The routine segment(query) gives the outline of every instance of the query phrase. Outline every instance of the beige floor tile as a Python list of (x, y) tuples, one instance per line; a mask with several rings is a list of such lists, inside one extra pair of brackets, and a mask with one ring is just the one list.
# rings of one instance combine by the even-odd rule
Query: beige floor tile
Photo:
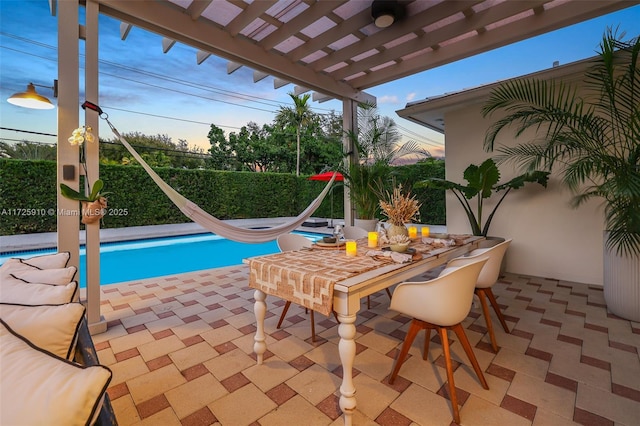
[(136, 425), (145, 426), (156, 426), (160, 425), (165, 426), (182, 426), (181, 423), (171, 408), (167, 408), (155, 414), (146, 418)]
[(154, 334), (161, 331), (166, 330), (173, 327), (176, 327), (184, 323), (180, 318), (175, 315), (174, 315), (154, 321), (145, 324), (146, 328), (148, 329), (150, 333)]
[(232, 340), (237, 338), (243, 336), (237, 329), (229, 325), (206, 331), (200, 335), (208, 343), (213, 347)]
[[(213, 310), (208, 310), (203, 312), (197, 315), (204, 321), (210, 324), (220, 320), (226, 320), (234, 315), (226, 309), (221, 307), (218, 308)], [(203, 305), (206, 306), (208, 305)]]
[(377, 351), (378, 353), (385, 354), (397, 347), (400, 343), (397, 339), (392, 337), (387, 334), (381, 334), (375, 331), (372, 331), (356, 339), (357, 343), (364, 345), (373, 350)]
[[(352, 417), (352, 424), (359, 426), (380, 426), (375, 421), (371, 419), (366, 416), (356, 407), (355, 412)], [(345, 422), (343, 416), (340, 416), (329, 425), (332, 426), (344, 426)], [(416, 424), (411, 426), (417, 426)]]
[(130, 395), (125, 395), (115, 400), (112, 400), (111, 403), (119, 426), (127, 426), (135, 424), (141, 420), (139, 416), (136, 408)]
[(233, 315), (225, 319), (230, 325), (236, 328), (241, 328), (247, 325), (256, 324), (255, 315), (252, 310), (247, 312), (237, 315)]
[(540, 408), (539, 407), (536, 411), (532, 426), (574, 426), (577, 424), (570, 419), (562, 417), (556, 414)]
[(155, 340), (151, 334), (148, 330), (144, 330), (123, 336), (110, 340), (110, 345), (114, 354), (117, 354), (124, 351), (134, 348), (138, 346)]
[(136, 356), (109, 366), (113, 374), (110, 386), (122, 383), (149, 372), (149, 369), (141, 356)]
[(174, 410), (178, 418), (182, 419), (187, 416), (228, 394), (227, 390), (210, 374), (206, 374), (165, 392), (166, 397)]
[(219, 399), (208, 405), (210, 409), (222, 425), (249, 425), (264, 416), (278, 406), (253, 384), (248, 384), (230, 394)]
[(204, 365), (218, 380), (223, 380), (257, 363), (240, 349), (236, 349), (205, 362)]
[(401, 414), (410, 419), (418, 425), (441, 426), (449, 426), (452, 421), (452, 414), (451, 407), (448, 400), (419, 386), (413, 384), (392, 403), (390, 407)]
[(133, 315), (133, 316), (121, 319), (122, 324), (126, 328), (130, 328), (142, 324), (153, 321), (158, 319), (157, 315), (153, 311), (147, 312), (137, 315)]
[(332, 371), (341, 366), (341, 362), (337, 345), (329, 342), (314, 348), (303, 355), (329, 371)]
[(576, 395), (575, 393), (560, 387), (547, 383), (540, 379), (522, 374), (516, 374), (512, 383), (507, 393), (509, 395), (566, 418), (572, 418), (573, 414)]
[(279, 407), (265, 416), (259, 419), (258, 423), (262, 426), (304, 425), (307, 426), (318, 426), (329, 425), (332, 420), (298, 394)]
[(580, 362), (581, 358), (581, 351), (579, 347), (575, 347), (573, 354), (563, 350), (562, 354), (554, 354), (549, 366), (549, 372), (564, 377), (588, 384), (595, 387), (599, 387), (607, 390), (611, 390), (611, 372), (597, 367)]
[(106, 332), (94, 335), (92, 338), (94, 344), (103, 343), (101, 342), (109, 341), (118, 337), (124, 336), (128, 334), (125, 328), (121, 324), (113, 327), (108, 328)]
[[(413, 355), (404, 362), (399, 371), (398, 375), (407, 379), (435, 393), (447, 380), (446, 370), (435, 365), (431, 359), (427, 360), (423, 360), (421, 355)], [(390, 366), (388, 373), (390, 375), (392, 366), (391, 368)]]
[(179, 318), (184, 318), (195, 315), (208, 311), (207, 307), (197, 303), (192, 305), (183, 307), (174, 310), (174, 312)]
[(354, 368), (362, 372), (379, 381), (386, 377), (390, 373), (393, 362), (393, 359), (376, 351), (371, 349), (367, 349), (356, 356), (354, 364)]
[(365, 374), (360, 374), (354, 378), (354, 385), (356, 389), (357, 409), (367, 416), (368, 418), (375, 419), (398, 397), (399, 393), (380, 381), (372, 379)]
[(491, 403), (477, 396), (471, 395), (465, 403), (460, 411), (461, 425), (498, 425), (521, 426), (527, 426), (532, 425), (530, 421), (520, 416)]
[(313, 365), (306, 369), (299, 374), (286, 381), (286, 384), (315, 406), (338, 389), (341, 383), (341, 379), (333, 374), (328, 374), (325, 369), (316, 365)]
[(138, 350), (145, 361), (149, 361), (178, 350), (185, 347), (184, 343), (175, 335), (171, 335), (164, 338), (146, 343), (138, 346)]
[(201, 342), (188, 347), (177, 350), (169, 354), (170, 357), (177, 368), (181, 371), (193, 366), (212, 359), (220, 355), (206, 342)]
[(111, 348), (106, 348), (106, 349), (98, 351), (97, 350), (97, 354), (98, 360), (100, 364), (109, 366), (114, 364), (117, 362)]
[[(283, 360), (290, 361), (304, 354), (310, 350), (312, 346), (299, 338), (294, 336), (290, 336), (286, 338), (268, 345), (267, 349)], [(310, 338), (310, 333), (306, 336)], [(286, 331), (291, 331), (287, 329)]]
[(135, 403), (139, 404), (178, 386), (187, 381), (174, 365), (168, 365), (166, 366), (126, 381), (130, 393)]
[(499, 352), (494, 359), (493, 363), (500, 366), (516, 372), (541, 379), (545, 379), (547, 372), (549, 363), (543, 360), (530, 356), (520, 354), (504, 348), (499, 351)]
[(640, 404), (629, 399), (606, 392), (601, 388), (597, 388), (589, 385), (579, 384), (575, 406), (582, 409), (615, 421), (617, 425), (633, 426), (638, 424), (640, 417)]
[(192, 322), (171, 327), (171, 329), (178, 338), (183, 339), (197, 335), (205, 332), (212, 329), (206, 322), (201, 320), (197, 320)]
[[(484, 376), (489, 386), (488, 390), (484, 389), (474, 371), (472, 367), (460, 366), (454, 373), (454, 378), (455, 386), (481, 398), (497, 406), (499, 406), (505, 395), (511, 383), (484, 372)], [(446, 376), (442, 378), (447, 379)]]
[(246, 369), (241, 373), (264, 392), (268, 391), (279, 384), (284, 382), (299, 373), (298, 370), (289, 364), (274, 357), (266, 360), (263, 364), (259, 365), (256, 364)]

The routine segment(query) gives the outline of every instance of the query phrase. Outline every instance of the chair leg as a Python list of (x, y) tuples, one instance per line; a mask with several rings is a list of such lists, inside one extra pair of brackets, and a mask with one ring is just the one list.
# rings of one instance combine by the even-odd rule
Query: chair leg
[(291, 302), (289, 301), (287, 301), (284, 307), (278, 323), (276, 328), (278, 329), (280, 328), (282, 323), (291, 304)]
[(422, 321), (417, 320), (413, 319), (402, 346), (400, 351), (394, 362), (391, 373), (389, 377), (389, 383), (393, 384), (401, 366), (402, 365), (415, 338), (418, 333), (423, 327)]
[(423, 353), (423, 360), (427, 360), (428, 358), (428, 354), (430, 339), (431, 327), (427, 326), (426, 328), (425, 326), (425, 337)]
[(452, 327), (464, 349), (484, 389), (489, 389), (488, 385), (485, 379), (476, 357), (466, 335), (464, 329), (460, 323)]
[(392, 295), (389, 289), (390, 288), (385, 288), (385, 290), (387, 294), (390, 299), (392, 298)]
[(337, 313), (334, 311), (332, 311), (334, 317), (337, 323), (340, 324), (340, 322), (338, 318)]
[(491, 343), (493, 351), (497, 353), (498, 348), (493, 327), (492, 322), (485, 297), (484, 289), (476, 289), (476, 293), (478, 296), (481, 303), (482, 309)]
[(371, 307), (370, 300), (370, 296), (371, 295), (367, 296), (367, 309), (370, 309)]
[(447, 377), (449, 384), (449, 395), (452, 406), (454, 423), (458, 424), (460, 423), (460, 419), (458, 406), (457, 401), (457, 395), (455, 389), (449, 344), (447, 330), (445, 327), (439, 327), (439, 331), (443, 349), (446, 365)]
[(510, 333), (509, 329), (506, 323), (503, 313), (502, 313), (495, 297), (493, 293), (491, 288), (485, 288), (487, 289), (483, 289), (487, 297), (491, 303), (502, 325), (504, 330), (506, 333)]

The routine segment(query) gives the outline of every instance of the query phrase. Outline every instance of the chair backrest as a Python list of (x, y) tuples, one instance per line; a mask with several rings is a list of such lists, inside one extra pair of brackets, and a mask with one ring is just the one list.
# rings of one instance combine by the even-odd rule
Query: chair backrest
[(343, 227), (343, 231), (345, 239), (358, 239), (367, 238), (368, 236), (368, 231), (363, 228), (358, 227), (356, 226), (352, 226), (346, 225)]
[(483, 268), (478, 278), (476, 285), (479, 288), (487, 288), (493, 286), (499, 278), (502, 261), (507, 250), (512, 240), (510, 239), (491, 247), (477, 249), (472, 251), (466, 256), (454, 259), (448, 263), (447, 267), (452, 266), (460, 266), (481, 258), (486, 258), (487, 262)]
[(422, 282), (407, 282), (399, 284), (394, 290), (391, 302), (390, 309), (433, 324), (444, 326), (449, 326), (457, 324), (463, 321), (470, 311), (477, 278), (488, 259), (479, 259), (467, 264), (456, 267), (447, 267), (437, 278)]
[(298, 250), (307, 247), (311, 247), (313, 243), (307, 238), (302, 235), (289, 233), (280, 235), (277, 239), (277, 244), (280, 251), (287, 251)]

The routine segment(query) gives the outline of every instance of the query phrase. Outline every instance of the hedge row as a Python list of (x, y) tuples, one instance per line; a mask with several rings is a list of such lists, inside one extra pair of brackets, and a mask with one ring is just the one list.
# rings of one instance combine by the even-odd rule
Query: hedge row
[[(188, 199), (192, 201), (217, 218), (230, 219), (297, 216), (316, 197), (326, 183), (308, 180), (307, 177), (284, 174), (159, 168), (155, 171), (170, 185)], [(52, 161), (32, 161), (0, 159), (0, 235), (11, 235), (28, 233), (51, 232), (56, 231), (56, 163)], [(102, 228), (108, 228), (190, 222), (176, 206), (166, 197), (140, 166), (101, 165), (100, 172), (105, 184), (105, 191), (111, 192), (108, 197), (108, 214), (103, 220)], [(422, 204), (421, 218), (424, 223), (444, 224), (444, 193), (432, 190), (414, 190)], [(343, 185), (335, 185), (334, 190), (328, 195), (313, 216), (328, 218), (331, 214), (331, 201), (333, 201), (333, 217), (343, 218)], [(444, 176), (444, 166), (441, 171), (423, 163), (410, 166), (396, 167), (400, 181), (410, 183), (425, 177), (427, 172)]]

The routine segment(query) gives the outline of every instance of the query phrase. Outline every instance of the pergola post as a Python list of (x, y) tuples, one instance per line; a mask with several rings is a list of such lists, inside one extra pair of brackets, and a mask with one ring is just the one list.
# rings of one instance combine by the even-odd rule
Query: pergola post
[[(78, 40), (79, 0), (58, 2), (58, 80), (59, 84), (58, 93), (57, 130), (58, 137), (57, 144), (57, 178), (56, 182), (57, 204), (57, 249), (61, 252), (65, 251), (71, 254), (69, 265), (79, 267), (79, 251), (80, 243), (78, 215), (70, 212), (78, 212), (78, 201), (71, 200), (62, 196), (59, 189), (60, 183), (64, 183), (73, 188), (78, 190), (79, 180), (79, 154), (78, 147), (70, 145), (67, 139), (78, 126), (79, 70), (79, 45)], [(67, 173), (66, 180), (63, 176), (63, 169), (66, 165), (67, 170), (73, 170), (72, 174)]]
[[(90, 332), (93, 334), (105, 332), (107, 328), (107, 324), (100, 311), (100, 302), (101, 298), (100, 287), (100, 220), (85, 226), (86, 232), (86, 295), (87, 317)], [(85, 45), (85, 99), (97, 105), (99, 100), (98, 67), (99, 48), (98, 44), (99, 26), (99, 6), (97, 2), (86, 1), (86, 14), (84, 31)], [(85, 125), (92, 127), (96, 138), (94, 143), (85, 143), (86, 164), (89, 175), (84, 177), (88, 184), (88, 188), (92, 187), (94, 182), (99, 179), (99, 117), (95, 111), (87, 109), (85, 113)]]

